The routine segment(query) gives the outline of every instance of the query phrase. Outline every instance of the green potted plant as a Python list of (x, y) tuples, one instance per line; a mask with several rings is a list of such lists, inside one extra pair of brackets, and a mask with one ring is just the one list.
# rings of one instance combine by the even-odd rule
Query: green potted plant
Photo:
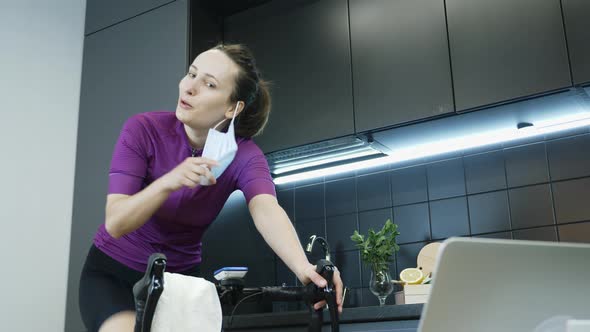
[(398, 226), (388, 219), (381, 230), (377, 232), (369, 228), (367, 236), (362, 236), (356, 229), (350, 239), (355, 243), (360, 252), (363, 262), (371, 268), (371, 277), (369, 287), (372, 293), (379, 298), (380, 306), (385, 305), (386, 298), (390, 295), (393, 290), (393, 285), (391, 277), (389, 273), (389, 265), (393, 260), (393, 256), (396, 251), (399, 251), (399, 247), (396, 242), (396, 237), (400, 234), (397, 230)]

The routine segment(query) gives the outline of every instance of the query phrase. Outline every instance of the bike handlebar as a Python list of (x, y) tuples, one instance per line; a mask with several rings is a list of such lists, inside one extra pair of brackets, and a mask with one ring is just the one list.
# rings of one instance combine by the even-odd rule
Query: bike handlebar
[[(321, 288), (312, 283), (305, 286), (276, 286), (252, 288), (243, 288), (243, 279), (235, 279), (223, 280), (216, 286), (221, 303), (225, 301), (235, 305), (239, 296), (244, 300), (248, 296), (259, 293), (263, 297), (276, 301), (304, 301), (309, 305), (311, 317), (309, 327), (309, 332), (321, 331), (323, 320), (323, 309), (315, 310), (312, 304), (325, 300), (328, 305), (331, 318), (331, 332), (339, 332), (339, 323), (338, 306), (336, 300), (336, 293), (333, 282), (333, 275), (336, 267), (329, 261), (322, 259), (317, 262), (316, 272), (322, 276), (328, 283), (325, 287)], [(150, 256), (146, 273), (133, 287), (133, 291), (136, 307), (136, 319), (135, 332), (150, 332), (154, 312), (159, 298), (163, 291), (164, 285), (163, 275), (166, 265), (166, 258), (164, 254), (157, 253)]]
[(328, 305), (331, 319), (331, 330), (334, 332), (339, 332), (339, 319), (338, 306), (336, 300), (336, 293), (333, 282), (333, 275), (335, 268), (333, 264), (326, 260), (322, 259), (317, 262), (316, 272), (322, 276), (327, 282), (326, 287), (321, 288), (312, 283), (305, 286), (278, 286), (251, 288), (243, 288), (243, 282), (239, 279), (231, 279), (222, 281), (217, 287), (218, 292), (220, 296), (220, 300), (235, 305), (238, 297), (245, 298), (248, 296), (259, 293), (261, 297), (269, 298), (273, 301), (286, 301), (291, 302), (304, 301), (309, 305), (311, 317), (310, 322), (309, 331), (321, 331), (321, 327), (323, 323), (323, 309), (315, 310), (312, 304), (325, 300)]

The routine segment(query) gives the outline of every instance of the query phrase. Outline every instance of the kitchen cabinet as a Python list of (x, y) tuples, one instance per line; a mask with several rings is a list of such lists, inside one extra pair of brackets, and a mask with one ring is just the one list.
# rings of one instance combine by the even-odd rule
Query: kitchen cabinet
[(586, 0), (562, 0), (563, 13), (565, 22), (565, 28), (573, 78), (574, 84), (590, 83), (590, 1)]
[(81, 81), (78, 126), (74, 196), (72, 208), (72, 218), (65, 325), (65, 331), (85, 331), (79, 311), (78, 302), (79, 278), (92, 236), (104, 221), (104, 207), (97, 203), (105, 200), (109, 166), (115, 143), (125, 120), (134, 114), (156, 110), (174, 110), (178, 99), (178, 84), (181, 77), (186, 73), (187, 31), (186, 1), (174, 2), (88, 36), (84, 37), (84, 52)]
[(355, 119), (357, 132), (384, 127), (454, 112), (444, 6), (444, 0), (350, 0), (350, 20)]
[[(125, 1), (111, 0), (88, 0), (87, 2), (85, 28), (85, 34), (89, 34), (112, 25), (133, 17), (154, 9), (170, 2), (169, 0), (129, 0)], [(186, 0), (181, 1), (184, 2), (186, 7)]]
[(252, 49), (263, 78), (271, 82), (271, 92), (273, 103), (270, 119), (263, 135), (255, 139), (265, 153), (347, 135), (354, 133), (348, 16), (347, 0), (291, 1), (275, 1), (226, 18), (224, 25), (224, 41), (244, 43)]
[(571, 81), (560, 2), (556, 0), (446, 0), (446, 7), (456, 110), (461, 111), (503, 101), (571, 86)]

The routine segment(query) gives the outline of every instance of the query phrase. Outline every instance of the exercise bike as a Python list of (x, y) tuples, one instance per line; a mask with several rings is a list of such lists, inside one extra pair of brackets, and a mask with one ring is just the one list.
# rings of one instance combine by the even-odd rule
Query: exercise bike
[[(312, 283), (305, 286), (278, 286), (245, 288), (243, 278), (233, 278), (222, 280), (216, 286), (220, 302), (224, 304), (239, 305), (242, 301), (252, 298), (260, 299), (265, 298), (275, 301), (286, 301), (295, 302), (304, 301), (309, 307), (310, 313), (309, 332), (320, 332), (323, 324), (323, 309), (315, 310), (313, 304), (320, 301), (325, 300), (328, 305), (331, 321), (331, 332), (339, 332), (339, 322), (338, 307), (336, 303), (336, 293), (332, 279), (336, 267), (329, 260), (321, 259), (316, 263), (316, 272), (322, 276), (328, 282), (326, 288), (321, 288)], [(150, 255), (145, 275), (133, 287), (136, 310), (136, 319), (134, 332), (150, 332), (153, 319), (158, 300), (164, 289), (164, 274), (166, 266), (166, 255), (159, 253)], [(232, 314), (227, 325), (231, 325)]]

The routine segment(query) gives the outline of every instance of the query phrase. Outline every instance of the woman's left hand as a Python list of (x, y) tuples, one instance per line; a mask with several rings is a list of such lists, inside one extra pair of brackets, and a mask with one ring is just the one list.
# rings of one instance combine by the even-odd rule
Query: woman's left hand
[[(312, 281), (316, 285), (321, 288), (326, 287), (326, 281), (321, 275), (316, 272), (316, 266), (311, 264), (302, 269), (301, 276), (298, 276), (298, 279), (305, 285)], [(342, 304), (343, 284), (340, 274), (339, 270), (335, 269), (333, 276), (333, 281), (334, 287), (336, 291), (336, 300), (338, 307), (339, 313), (342, 313), (342, 309), (343, 303)], [(321, 301), (314, 304), (314, 309), (318, 310), (326, 305), (326, 301)]]

